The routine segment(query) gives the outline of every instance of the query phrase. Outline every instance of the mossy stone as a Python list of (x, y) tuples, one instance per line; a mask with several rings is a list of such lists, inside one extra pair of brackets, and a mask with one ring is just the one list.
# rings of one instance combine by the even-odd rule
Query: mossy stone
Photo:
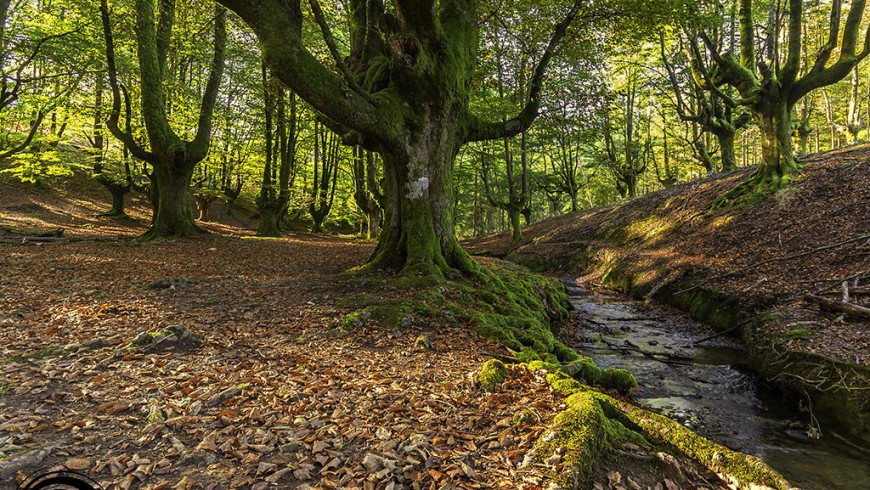
[(532, 348), (527, 347), (518, 352), (514, 355), (518, 362), (523, 363), (527, 363), (532, 361), (541, 360), (540, 355)]
[(564, 367), (565, 372), (571, 376), (588, 384), (593, 384), (598, 383), (602, 375), (602, 371), (594, 362), (591, 358), (584, 356), (575, 360)]
[(598, 384), (603, 387), (615, 389), (621, 393), (625, 394), (630, 393), (631, 390), (638, 386), (638, 383), (635, 377), (628, 370), (617, 368), (608, 368), (601, 372), (601, 376), (598, 380)]
[(483, 364), (477, 376), (478, 385), (482, 391), (492, 392), (496, 386), (502, 383), (505, 379), (507, 375), (507, 368), (504, 363), (496, 359), (490, 359)]

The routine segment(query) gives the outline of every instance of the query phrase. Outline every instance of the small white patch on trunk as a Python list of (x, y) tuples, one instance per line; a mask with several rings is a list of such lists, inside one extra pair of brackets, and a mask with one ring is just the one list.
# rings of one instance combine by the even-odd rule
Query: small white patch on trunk
[(406, 196), (410, 200), (421, 198), (424, 192), (428, 189), (429, 185), (429, 179), (426, 177), (422, 177), (417, 180), (413, 182), (408, 183), (409, 192)]

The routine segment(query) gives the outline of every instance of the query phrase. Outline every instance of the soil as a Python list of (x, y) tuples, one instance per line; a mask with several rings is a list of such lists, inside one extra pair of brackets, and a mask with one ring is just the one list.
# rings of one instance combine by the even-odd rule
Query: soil
[[(41, 189), (0, 181), (0, 294), (0, 483), (13, 485), (34, 470), (63, 466), (85, 473), (107, 489), (274, 488), (543, 488), (552, 482), (552, 467), (521, 467), (522, 460), (564, 405), (563, 395), (553, 391), (541, 376), (517, 366), (492, 394), (482, 393), (473, 380), (484, 359), (509, 353), (464, 327), (415, 317), (401, 326), (372, 323), (357, 328), (343, 328), (339, 318), (352, 310), (350, 298), (363, 292), (398, 298), (406, 292), (387, 287), (387, 277), (350, 275), (344, 271), (363, 262), (374, 248), (370, 241), (295, 233), (281, 239), (253, 240), (251, 222), (202, 223), (213, 235), (205, 239), (138, 243), (131, 239), (143, 232), (149, 217), (143, 198), (135, 196), (127, 219), (113, 220), (92, 216), (108, 208), (108, 194), (88, 179), (54, 180)], [(626, 447), (599, 469), (594, 488), (632, 488), (628, 482), (642, 482), (642, 488), (725, 488), (713, 475), (674, 451), (673, 456)], [(135, 343), (138, 337), (172, 327), (185, 333), (183, 342)], [(64, 239), (45, 243), (22, 242), (22, 236), (49, 232), (64, 228)], [(516, 413), (533, 414), (516, 423)]]

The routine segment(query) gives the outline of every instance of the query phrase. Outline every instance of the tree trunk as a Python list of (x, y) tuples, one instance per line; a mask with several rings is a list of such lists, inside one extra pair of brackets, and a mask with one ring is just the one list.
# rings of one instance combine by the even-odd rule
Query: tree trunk
[(171, 161), (167, 162), (162, 161), (155, 164), (153, 172), (158, 191), (156, 216), (148, 230), (143, 236), (144, 239), (151, 239), (163, 237), (194, 237), (207, 233), (195, 223), (193, 215), (189, 189), (192, 178), (193, 165), (186, 165)]
[(737, 168), (734, 145), (735, 132), (726, 131), (717, 135), (720, 146), (720, 150), (722, 171), (725, 172), (733, 171)]
[(771, 98), (769, 109), (764, 112), (756, 113), (756, 121), (761, 137), (761, 148), (762, 158), (758, 168), (748, 179), (742, 182), (715, 201), (711, 207), (715, 208), (723, 207), (738, 200), (747, 195), (756, 194), (761, 194), (778, 189), (788, 183), (798, 167), (793, 151), (791, 109), (786, 103)]
[(259, 207), (260, 218), (256, 236), (263, 237), (280, 237), (282, 235), (276, 224), (276, 211), (274, 207), (270, 205)]
[(461, 141), (450, 131), (456, 126), (444, 121), (430, 122), (420, 131), (409, 135), (405, 147), (382, 149), (380, 153), (384, 161), (385, 179), (385, 197), (384, 222), (377, 248), (365, 267), (372, 269), (387, 268), (400, 269), (406, 273), (425, 275), (448, 274), (452, 269), (471, 273), (475, 268), (472, 260), (460, 245), (454, 234), (452, 186), (454, 163)]
[(512, 249), (517, 246), (522, 238), (520, 219), (522, 213), (517, 209), (512, 209), (508, 211), (510, 221), (511, 231), (511, 241), (507, 249)]
[(769, 113), (758, 115), (757, 121), (761, 134), (762, 160), (759, 168), (756, 172), (756, 183), (759, 188), (769, 186), (776, 188), (780, 185), (786, 183), (797, 169), (797, 165), (793, 150), (792, 139), (792, 131), (791, 110), (783, 103), (775, 105)]

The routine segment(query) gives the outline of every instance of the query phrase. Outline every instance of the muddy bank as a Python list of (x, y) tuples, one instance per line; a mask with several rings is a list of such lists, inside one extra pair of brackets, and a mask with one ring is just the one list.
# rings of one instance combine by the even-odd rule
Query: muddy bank
[[(865, 225), (870, 216), (870, 149), (864, 147), (814, 157), (804, 169), (803, 178), (790, 188), (739, 209), (709, 212), (708, 205), (750, 170), (746, 170), (644, 196), (621, 205), (595, 209), (549, 220), (526, 228), (524, 241), (506, 257), (540, 271), (580, 271), (584, 278), (642, 299), (651, 299), (680, 308), (720, 331), (731, 331), (746, 343), (750, 363), (755, 370), (809, 409), (808, 419), (818, 423), (820, 430), (870, 441), (870, 338), (868, 321), (845, 315), (820, 311), (818, 305), (801, 300), (809, 293), (840, 301), (846, 279), (851, 302), (867, 306), (866, 282), (870, 282), (870, 238)], [(505, 237), (493, 236), (471, 241), (467, 246), (475, 252), (501, 254), (507, 242)]]

